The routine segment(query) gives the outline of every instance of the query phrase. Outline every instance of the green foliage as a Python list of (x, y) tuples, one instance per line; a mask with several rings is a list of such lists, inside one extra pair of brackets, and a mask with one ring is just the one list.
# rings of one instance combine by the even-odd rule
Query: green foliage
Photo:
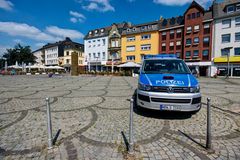
[[(8, 65), (15, 65), (16, 61), (20, 64), (23, 62), (27, 64), (30, 63), (34, 64), (36, 61), (35, 62), (36, 57), (32, 54), (30, 47), (31, 46), (23, 46), (20, 44), (16, 44), (14, 48), (7, 49), (7, 51), (8, 52), (4, 53), (3, 58), (6, 58), (7, 59)], [(0, 60), (0, 66), (3, 67), (4, 65), (2, 61), (4, 60)]]

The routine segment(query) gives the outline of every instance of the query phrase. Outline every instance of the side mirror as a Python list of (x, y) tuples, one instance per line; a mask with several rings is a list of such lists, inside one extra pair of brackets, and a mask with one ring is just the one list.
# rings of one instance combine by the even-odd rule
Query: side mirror
[(140, 73), (139, 69), (140, 70), (139, 68), (134, 68), (134, 69), (133, 73), (135, 74), (139, 74)]

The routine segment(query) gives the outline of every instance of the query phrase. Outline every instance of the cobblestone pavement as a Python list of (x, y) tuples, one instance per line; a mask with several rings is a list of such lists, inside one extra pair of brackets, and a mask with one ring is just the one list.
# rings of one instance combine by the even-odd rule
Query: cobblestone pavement
[[(120, 160), (125, 159), (185, 159), (240, 159), (240, 80), (230, 80), (201, 78), (201, 91), (203, 95), (203, 105), (201, 110), (196, 114), (191, 116), (179, 113), (168, 113), (145, 110), (135, 110), (134, 115), (134, 140), (135, 144), (134, 148), (135, 156), (130, 156), (126, 154), (126, 147), (123, 139), (128, 139), (129, 109), (129, 103), (128, 99), (133, 95), (137, 85), (137, 79), (129, 77), (108, 77), (104, 76), (94, 77), (89, 76), (69, 77), (60, 77), (48, 78), (44, 76), (2, 76), (0, 79), (0, 159), (59, 159), (63, 160), (67, 159), (71, 160), (78, 159)], [(213, 105), (212, 116), (212, 129), (214, 153), (210, 153), (205, 148), (206, 124), (206, 97), (210, 97)], [(52, 112), (53, 134), (60, 132), (54, 148), (50, 150), (47, 149), (47, 132), (45, 98), (49, 96)]]

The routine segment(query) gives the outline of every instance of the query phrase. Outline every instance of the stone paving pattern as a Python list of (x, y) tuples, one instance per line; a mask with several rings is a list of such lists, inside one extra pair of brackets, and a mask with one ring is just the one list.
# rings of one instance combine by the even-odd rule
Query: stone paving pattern
[[(146, 110), (139, 110), (134, 107), (134, 140), (135, 144), (134, 148), (135, 156), (129, 157), (126, 153), (126, 147), (124, 139), (128, 139), (129, 113), (129, 99), (134, 95), (137, 85), (137, 79), (130, 77), (85, 76), (73, 77), (68, 76), (49, 78), (45, 76), (0, 76), (0, 159), (59, 159), (63, 160), (67, 159), (71, 160), (78, 159), (120, 160), (125, 159), (185, 159), (193, 159), (197, 160), (202, 159), (240, 159), (240, 80), (232, 80), (200, 78), (201, 90), (203, 97), (202, 101), (203, 103), (202, 108), (197, 114), (191, 115), (176, 113), (170, 113)], [(50, 97), (50, 102), (52, 113), (53, 134), (61, 130), (58, 138), (53, 149), (47, 150), (47, 133), (45, 97)], [(206, 101), (207, 97), (211, 97), (212, 107), (212, 129), (214, 153), (210, 153), (205, 148), (206, 130)]]

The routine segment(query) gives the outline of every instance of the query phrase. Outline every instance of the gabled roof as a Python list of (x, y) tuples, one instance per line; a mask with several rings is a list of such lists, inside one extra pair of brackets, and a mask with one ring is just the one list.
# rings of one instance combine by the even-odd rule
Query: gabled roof
[(205, 10), (201, 5), (194, 0), (193, 1), (188, 8), (184, 13), (184, 16), (189, 10), (189, 9), (193, 8), (197, 8), (201, 11), (204, 12)]
[(177, 16), (179, 17), (174, 17), (166, 19), (162, 19), (159, 24), (159, 29), (165, 29), (174, 27), (183, 25), (184, 23), (184, 17), (182, 16)]

